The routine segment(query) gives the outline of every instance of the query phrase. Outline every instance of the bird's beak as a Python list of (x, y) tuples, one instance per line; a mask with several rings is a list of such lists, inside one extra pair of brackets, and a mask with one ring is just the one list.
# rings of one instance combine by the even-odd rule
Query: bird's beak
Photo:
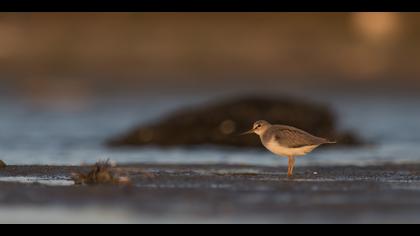
[(240, 135), (244, 135), (254, 133), (255, 129), (251, 129), (251, 130), (241, 133)]

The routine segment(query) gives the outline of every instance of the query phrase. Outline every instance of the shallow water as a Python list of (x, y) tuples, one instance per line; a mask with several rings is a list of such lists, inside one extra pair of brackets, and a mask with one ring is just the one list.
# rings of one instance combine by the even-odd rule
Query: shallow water
[(25, 206), (19, 207), (0, 207), (0, 221), (4, 224), (18, 224), (25, 223), (44, 224), (42, 223), (57, 224), (61, 223), (70, 224), (90, 224), (105, 223), (109, 224), (130, 223), (138, 223), (143, 221), (129, 211), (121, 209), (98, 207), (83, 207), (79, 208), (58, 206), (45, 207)]
[(66, 177), (60, 178), (49, 176), (42, 177), (34, 176), (10, 176), (6, 177), (0, 177), (0, 182), (20, 183), (25, 184), (38, 184), (50, 186), (70, 186), (74, 185), (74, 181), (70, 180)]
[(277, 222), (280, 220), (267, 219), (263, 219), (259, 216), (228, 217), (220, 216), (215, 217), (191, 216), (179, 214), (171, 214), (152, 216), (154, 215), (139, 214), (128, 209), (92, 206), (79, 208), (71, 207), (55, 206), (47, 208), (43, 207), (25, 206), (21, 207), (0, 207), (0, 221), (4, 224), (19, 224), (24, 223), (45, 224), (43, 223), (52, 224), (139, 224), (181, 224), (185, 223), (190, 224), (204, 224), (236, 223)]
[[(170, 148), (162, 149), (154, 147), (125, 150), (111, 150), (104, 147), (103, 142), (113, 135), (122, 133), (141, 122), (145, 122), (162, 117), (167, 113), (188, 104), (198, 104), (202, 101), (210, 100), (208, 96), (196, 97), (184, 95), (175, 97), (150, 97), (107, 99), (91, 101), (78, 109), (64, 110), (56, 107), (44, 106), (17, 99), (2, 99), (0, 103), (0, 159), (9, 164), (55, 164), (78, 165), (84, 163), (92, 163), (100, 159), (110, 159), (120, 163), (213, 163), (287, 166), (287, 161), (264, 151), (210, 147), (182, 148)], [(355, 97), (347, 96), (327, 97), (311, 95), (312, 99), (327, 102), (336, 111), (339, 118), (339, 124), (342, 129), (353, 129), (367, 139), (375, 142), (377, 145), (357, 148), (341, 148), (319, 149), (307, 156), (297, 160), (299, 165), (367, 165), (389, 163), (403, 163), (420, 162), (420, 111), (418, 107), (420, 97), (395, 98), (387, 96)]]

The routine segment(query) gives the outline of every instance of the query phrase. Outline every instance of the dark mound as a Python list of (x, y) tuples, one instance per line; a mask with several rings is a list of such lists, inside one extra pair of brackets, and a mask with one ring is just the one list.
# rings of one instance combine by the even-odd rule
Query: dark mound
[(1, 159), (0, 161), (0, 169), (3, 168), (7, 167), (6, 166), (5, 161), (4, 163)]
[(186, 146), (207, 144), (244, 147), (261, 147), (259, 139), (256, 135), (239, 136), (236, 134), (250, 129), (255, 121), (262, 119), (266, 120), (274, 124), (282, 124), (294, 126), (319, 136), (338, 141), (339, 145), (354, 145), (361, 144), (360, 140), (353, 134), (348, 132), (341, 132), (337, 130), (335, 114), (325, 105), (319, 104), (288, 98), (278, 98), (276, 99), (255, 97), (251, 98), (227, 100), (223, 102), (192, 107), (175, 112), (159, 122), (139, 127), (134, 129), (129, 133), (110, 140), (107, 144), (112, 147), (152, 145), (167, 146)]

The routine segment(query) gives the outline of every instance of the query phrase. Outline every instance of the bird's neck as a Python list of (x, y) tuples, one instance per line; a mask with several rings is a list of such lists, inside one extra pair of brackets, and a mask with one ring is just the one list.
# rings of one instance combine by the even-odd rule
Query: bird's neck
[(255, 132), (258, 136), (262, 137), (266, 131), (271, 127), (269, 126), (265, 126), (267, 127), (263, 127), (256, 131)]

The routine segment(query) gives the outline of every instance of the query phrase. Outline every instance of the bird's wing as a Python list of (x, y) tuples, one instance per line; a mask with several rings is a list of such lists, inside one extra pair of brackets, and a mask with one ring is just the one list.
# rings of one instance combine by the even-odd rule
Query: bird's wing
[(272, 131), (274, 132), (273, 136), (275, 141), (282, 146), (288, 147), (291, 148), (297, 148), (306, 146), (319, 145), (329, 142), (326, 139), (314, 136), (302, 130), (293, 127), (283, 126), (278, 126)]

